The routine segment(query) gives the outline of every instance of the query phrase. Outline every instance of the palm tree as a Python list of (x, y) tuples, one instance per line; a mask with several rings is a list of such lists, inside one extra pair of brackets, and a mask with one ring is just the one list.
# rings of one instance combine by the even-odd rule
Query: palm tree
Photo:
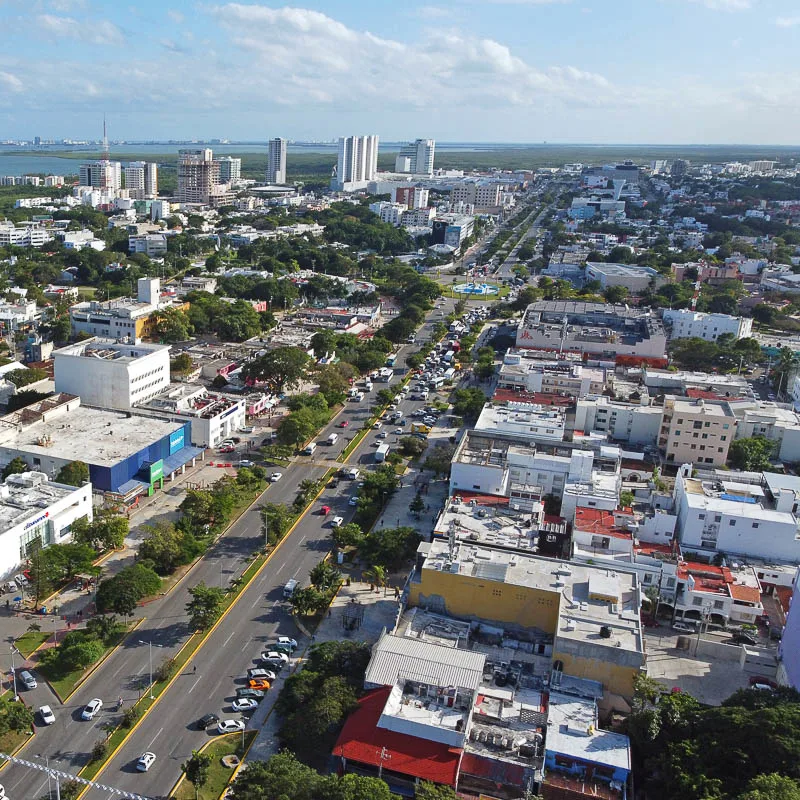
[(384, 587), (384, 597), (385, 595), (385, 588), (387, 584), (387, 573), (386, 568), (380, 565), (373, 565), (364, 571), (364, 578), (370, 582), (370, 589), (371, 591), (377, 587)]

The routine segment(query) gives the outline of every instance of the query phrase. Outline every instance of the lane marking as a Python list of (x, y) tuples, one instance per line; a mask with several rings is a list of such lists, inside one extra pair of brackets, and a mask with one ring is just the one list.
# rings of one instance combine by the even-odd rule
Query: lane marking
[(235, 633), (235, 628), (229, 635), (226, 639), (222, 646), (224, 648), (228, 643)]
[(151, 748), (153, 744), (160, 734), (161, 734), (165, 728), (161, 727), (151, 740), (149, 744), (147, 745), (147, 749)]
[(190, 688), (189, 688), (187, 693), (191, 693), (200, 681), (202, 677), (203, 676), (199, 676), (194, 682)]

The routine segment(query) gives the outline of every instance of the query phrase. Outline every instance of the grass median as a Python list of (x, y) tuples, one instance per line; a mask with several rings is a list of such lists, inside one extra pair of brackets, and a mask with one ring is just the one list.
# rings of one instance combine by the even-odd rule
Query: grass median
[(177, 786), (170, 796), (179, 800), (218, 800), (228, 785), (233, 775), (234, 768), (225, 766), (221, 760), (226, 756), (235, 755), (241, 760), (256, 735), (256, 731), (245, 731), (243, 748), (241, 734), (235, 734), (214, 740), (202, 748), (202, 752), (210, 756), (212, 760), (210, 765), (206, 784), (195, 793), (195, 787), (184, 778)]
[(52, 636), (52, 632), (38, 630), (30, 630), (15, 640), (14, 645), (27, 660), (40, 646)]

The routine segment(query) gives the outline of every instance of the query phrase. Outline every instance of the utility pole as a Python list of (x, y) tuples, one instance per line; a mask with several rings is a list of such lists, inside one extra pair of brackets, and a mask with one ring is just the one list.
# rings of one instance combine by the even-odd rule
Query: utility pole
[(263, 522), (264, 534), (265, 552), (269, 546), (268, 539), (268, 521), (266, 509), (263, 513)]

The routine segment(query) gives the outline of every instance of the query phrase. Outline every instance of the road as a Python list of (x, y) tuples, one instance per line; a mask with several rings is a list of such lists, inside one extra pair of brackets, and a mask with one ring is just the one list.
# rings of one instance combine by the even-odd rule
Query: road
[(517, 243), (508, 254), (506, 258), (496, 271), (496, 277), (502, 279), (514, 278), (514, 268), (518, 266), (518, 262), (517, 255), (520, 248), (529, 238), (538, 236), (540, 232), (540, 225), (544, 217), (551, 208), (545, 205), (530, 225)]
[[(180, 774), (180, 765), (211, 735), (197, 730), (192, 723), (210, 710), (222, 716), (234, 716), (229, 709), (237, 684), (260, 651), (261, 645), (276, 635), (298, 635), (280, 591), (291, 576), (305, 583), (311, 569), (329, 549), (329, 529), (316, 512), (323, 503), (332, 506), (332, 515), (350, 518), (355, 510), (346, 503), (354, 487), (342, 480), (336, 489), (329, 488), (302, 519), (193, 659), (198, 672), (188, 670), (176, 680), (102, 773), (100, 780), (106, 784), (152, 797), (166, 796)], [(111, 711), (120, 695), (131, 704), (149, 673), (148, 644), (152, 640), (154, 666), (177, 653), (189, 634), (185, 609), (189, 588), (202, 581), (216, 586), (243, 572), (248, 556), (262, 545), (261, 517), (255, 506), (245, 513), (168, 596), (146, 608), (147, 618), (121, 648), (115, 652), (63, 707), (42, 680), (36, 690), (25, 693), (25, 699), (32, 707), (50, 703), (56, 715), (56, 724), (40, 729), (25, 756), (47, 758), (51, 766), (75, 773), (88, 761), (93, 744), (104, 737), (106, 725), (117, 723), (121, 715)], [(292, 503), (301, 480), (321, 478), (327, 468), (300, 457), (267, 489), (258, 502)], [(317, 437), (320, 442), (331, 432), (342, 434), (335, 446), (321, 445), (316, 454), (334, 460), (370, 414), (369, 404), (349, 404)], [(40, 798), (47, 790), (47, 777), (13, 765), (4, 771), (2, 781), (11, 800)], [(350, 464), (374, 464), (373, 447), (377, 432), (370, 432), (348, 460)], [(80, 720), (81, 709), (94, 696), (101, 698), (106, 706), (91, 723)], [(159, 758), (148, 773), (137, 773), (133, 764), (141, 753), (151, 748)], [(418, 334), (418, 341), (428, 340), (437, 317), (432, 312)], [(419, 347), (406, 345), (399, 351), (398, 368), (408, 354)], [(400, 407), (405, 413), (423, 404), (405, 401)], [(348, 430), (336, 427), (344, 419), (351, 421)], [(104, 793), (92, 791), (86, 797), (107, 797)], [(402, 370), (397, 369), (393, 382), (400, 381)], [(384, 385), (376, 382), (373, 394)]]

